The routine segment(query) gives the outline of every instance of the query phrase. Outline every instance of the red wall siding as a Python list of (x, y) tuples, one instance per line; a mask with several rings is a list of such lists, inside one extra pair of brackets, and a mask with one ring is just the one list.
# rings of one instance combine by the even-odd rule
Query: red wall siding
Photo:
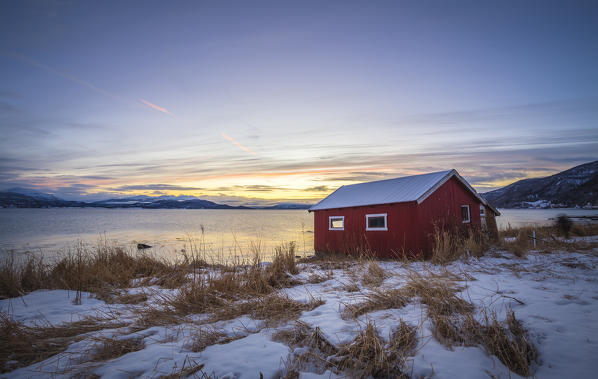
[[(378, 205), (314, 211), (314, 251), (333, 251), (345, 253), (358, 253), (368, 249), (380, 257), (395, 257), (404, 253), (411, 254), (430, 253), (432, 248), (434, 227), (480, 227), (479, 200), (455, 178), (451, 178), (419, 205), (415, 202)], [(387, 221), (388, 231), (366, 231), (366, 214), (377, 214), (387, 212)], [(345, 216), (344, 231), (331, 231), (328, 226), (330, 216)], [(461, 224), (461, 205), (470, 205), (470, 214), (471, 222), (467, 224)]]
[[(417, 213), (415, 202), (410, 203), (402, 203), (324, 210), (314, 212), (314, 247), (316, 251), (334, 251), (346, 253), (356, 253), (366, 249), (370, 250), (380, 257), (394, 257), (404, 252), (413, 254), (420, 251), (418, 230)], [(387, 213), (387, 231), (366, 231), (366, 214)], [(344, 231), (332, 230), (328, 229), (329, 216), (345, 216)]]
[[(418, 216), (421, 221), (420, 225), (421, 229), (421, 245), (423, 250), (429, 253), (433, 246), (433, 240), (432, 236), (434, 232), (435, 226), (442, 228), (469, 228), (474, 227), (479, 228), (481, 224), (479, 207), (481, 203), (463, 184), (453, 177), (435, 191), (418, 206)], [(470, 205), (470, 223), (462, 223), (461, 214), (461, 205)]]

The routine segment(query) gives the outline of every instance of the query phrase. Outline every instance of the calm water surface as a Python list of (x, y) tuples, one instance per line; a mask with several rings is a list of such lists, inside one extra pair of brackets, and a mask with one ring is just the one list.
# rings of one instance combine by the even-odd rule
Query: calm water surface
[[(265, 255), (271, 254), (276, 246), (283, 242), (296, 241), (299, 254), (313, 252), (313, 215), (304, 210), (169, 210), (78, 208), (56, 208), (52, 209), (0, 209), (0, 255), (12, 250), (16, 252), (35, 251), (50, 256), (61, 250), (74, 246), (77, 241), (92, 245), (103, 239), (133, 248), (140, 242), (154, 246), (153, 251), (159, 255), (174, 256), (180, 255), (182, 249), (189, 251), (190, 243), (201, 244), (203, 250), (218, 256), (244, 256), (249, 254), (251, 244), (260, 244)], [(598, 210), (562, 209), (537, 210), (531, 209), (504, 209), (497, 221), (499, 228), (504, 228), (509, 224), (514, 227), (526, 224), (549, 224), (559, 214), (565, 213), (572, 217), (598, 217)]]

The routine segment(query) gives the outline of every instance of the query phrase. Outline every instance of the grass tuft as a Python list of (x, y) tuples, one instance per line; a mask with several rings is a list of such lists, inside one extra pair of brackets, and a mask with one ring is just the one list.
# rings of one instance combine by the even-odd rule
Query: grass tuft
[(377, 289), (366, 295), (366, 300), (355, 304), (350, 304), (346, 306), (343, 312), (343, 318), (356, 318), (364, 314), (379, 310), (388, 309), (398, 309), (404, 307), (410, 300), (404, 293), (403, 289), (393, 289), (389, 290)]
[(367, 270), (363, 274), (362, 281), (363, 285), (376, 287), (381, 285), (385, 279), (386, 275), (385, 271), (375, 262), (369, 262)]
[(0, 372), (6, 372), (38, 362), (63, 352), (69, 344), (83, 338), (79, 336), (87, 333), (104, 329), (115, 328), (126, 326), (126, 324), (108, 320), (90, 318), (75, 322), (56, 326), (50, 324), (34, 326), (29, 326), (15, 320), (4, 312), (0, 312), (0, 360)]
[(461, 258), (466, 258), (472, 256), (481, 257), (488, 248), (488, 238), (482, 231), (475, 229), (469, 229), (465, 232), (457, 230), (452, 230), (436, 228), (433, 235), (433, 244), (431, 262), (439, 264), (446, 264)]
[(341, 347), (334, 359), (337, 363), (338, 370), (345, 371), (352, 377), (396, 378), (405, 378), (407, 377), (401, 370), (405, 361), (393, 359), (396, 358), (396, 351), (389, 353), (386, 348), (384, 340), (381, 338), (375, 326), (371, 321), (366, 326), (353, 341)]
[(145, 346), (143, 339), (138, 337), (132, 338), (121, 339), (105, 337), (94, 337), (92, 339), (96, 344), (92, 353), (86, 361), (107, 361), (122, 356), (131, 352), (142, 350)]

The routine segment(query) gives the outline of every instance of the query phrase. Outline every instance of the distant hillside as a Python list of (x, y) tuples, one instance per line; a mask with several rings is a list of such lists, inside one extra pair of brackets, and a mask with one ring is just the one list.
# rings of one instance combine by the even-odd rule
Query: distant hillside
[(296, 203), (280, 203), (270, 206), (261, 207), (258, 209), (289, 210), (306, 210), (310, 208), (312, 204)]
[(50, 195), (51, 197), (25, 195), (20, 193), (12, 192), (0, 192), (0, 207), (23, 208), (38, 208), (61, 207), (79, 207), (86, 206), (86, 203), (80, 202), (63, 200)]
[(594, 206), (598, 204), (598, 161), (594, 161), (570, 169), (548, 177), (519, 180), (503, 188), (486, 193), (482, 195), (495, 206), (501, 208), (520, 208), (537, 207), (541, 208), (554, 207), (567, 207), (584, 206), (589, 203)]
[[(63, 207), (83, 207), (106, 208), (135, 208), (158, 209), (254, 209), (246, 206), (234, 206), (217, 203), (188, 196), (162, 196), (158, 197), (144, 196), (140, 196), (121, 198), (117, 198), (93, 202), (89, 202), (69, 201), (58, 198), (53, 195), (43, 193), (32, 190), (20, 188), (16, 188), (4, 192), (0, 192), (0, 207), (9, 208), (40, 208)], [(300, 209), (287, 204), (281, 204), (267, 209)]]

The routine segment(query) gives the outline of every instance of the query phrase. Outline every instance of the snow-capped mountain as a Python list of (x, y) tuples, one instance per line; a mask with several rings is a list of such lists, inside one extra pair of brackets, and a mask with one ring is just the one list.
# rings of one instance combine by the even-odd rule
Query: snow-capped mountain
[(25, 188), (17, 187), (13, 187), (2, 192), (8, 192), (15, 193), (23, 195), (39, 200), (56, 201), (60, 199), (55, 196), (51, 194), (44, 193), (36, 190)]
[(486, 193), (482, 195), (495, 206), (501, 208), (538, 208), (586, 206), (589, 204), (594, 206), (598, 204), (598, 161), (589, 162), (551, 176), (540, 178), (526, 179), (518, 181), (500, 189)]

